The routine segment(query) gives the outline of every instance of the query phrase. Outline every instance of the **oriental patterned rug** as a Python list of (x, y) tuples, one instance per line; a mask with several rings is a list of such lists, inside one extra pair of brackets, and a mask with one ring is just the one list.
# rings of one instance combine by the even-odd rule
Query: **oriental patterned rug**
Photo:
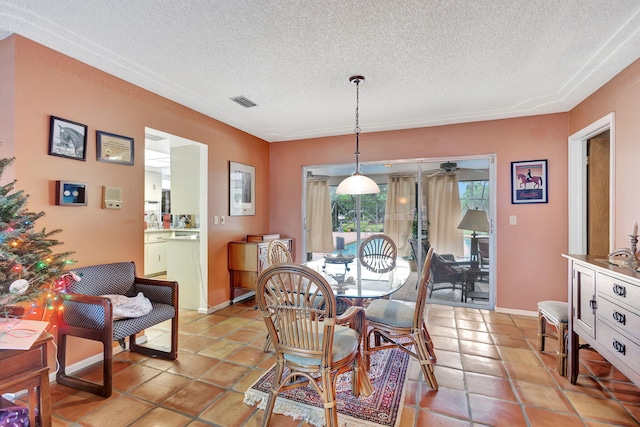
[[(399, 349), (372, 352), (369, 376), (375, 392), (370, 396), (357, 398), (351, 394), (351, 372), (339, 375), (337, 386), (338, 416), (340, 427), (354, 427), (371, 426), (396, 427), (399, 423), (407, 382), (406, 373), (409, 360), (409, 355)], [(325, 415), (320, 397), (309, 385), (282, 392), (278, 396), (274, 409), (274, 413), (290, 416), (296, 420), (303, 419), (314, 426), (321, 427), (325, 425)], [(245, 394), (244, 403), (261, 409), (265, 407), (275, 368), (273, 366), (249, 388)]]

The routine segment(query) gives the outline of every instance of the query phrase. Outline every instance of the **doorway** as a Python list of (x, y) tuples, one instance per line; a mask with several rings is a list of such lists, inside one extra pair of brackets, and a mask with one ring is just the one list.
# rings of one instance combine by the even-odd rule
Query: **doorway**
[[(155, 218), (147, 222), (144, 233), (145, 251), (145, 275), (160, 275), (168, 280), (179, 281), (181, 289), (179, 307), (208, 314), (208, 273), (207, 190), (208, 146), (194, 141), (151, 128), (145, 128), (145, 219)], [(153, 188), (156, 192), (154, 196), (149, 193)]]
[[(399, 256), (412, 261), (417, 275), (429, 247), (433, 246), (436, 252), (453, 259), (459, 274), (455, 277), (437, 276), (441, 282), (430, 284), (429, 302), (493, 309), (495, 304), (494, 273), (495, 269), (493, 218), (496, 203), (493, 186), (495, 181), (494, 158), (487, 155), (437, 159), (421, 159), (380, 162), (361, 164), (361, 173), (375, 180), (381, 190), (379, 194), (355, 196), (349, 195), (336, 195), (335, 190), (340, 182), (352, 173), (353, 164), (306, 166), (303, 171), (303, 248), (307, 260), (320, 259), (326, 255), (338, 253), (337, 238), (340, 238), (341, 251), (348, 254), (356, 253), (359, 240), (378, 233), (386, 234), (395, 241)], [(474, 214), (484, 214), (484, 227), (465, 228), (462, 219), (468, 211)], [(415, 279), (396, 293), (397, 298), (415, 293)], [(318, 194), (331, 200), (311, 203)], [(451, 201), (451, 212), (437, 208), (450, 203), (445, 200)], [(320, 237), (318, 232), (320, 228), (326, 229)], [(325, 211), (321, 218), (317, 218), (320, 211)], [(407, 179), (414, 183), (407, 186)]]
[[(589, 253), (589, 199), (596, 200), (603, 200), (595, 194), (595, 188), (590, 188), (589, 184), (588, 153), (591, 139), (595, 139), (608, 134), (608, 147), (609, 151), (608, 166), (600, 164), (598, 168), (608, 171), (608, 187), (606, 191), (608, 198), (608, 220), (603, 228), (608, 229), (608, 235), (598, 238), (597, 249), (592, 245), (593, 250), (605, 250), (604, 246), (607, 246), (606, 253), (596, 253), (592, 255), (605, 255), (611, 252), (614, 247), (615, 216), (613, 214), (613, 208), (615, 204), (615, 173), (614, 169), (615, 151), (615, 113), (611, 113), (572, 135), (568, 139), (568, 211), (569, 215), (568, 234), (569, 241), (568, 248), (570, 254), (583, 255)], [(598, 146), (594, 144), (595, 149), (602, 149), (602, 145)], [(603, 244), (602, 239), (606, 239), (607, 244)]]

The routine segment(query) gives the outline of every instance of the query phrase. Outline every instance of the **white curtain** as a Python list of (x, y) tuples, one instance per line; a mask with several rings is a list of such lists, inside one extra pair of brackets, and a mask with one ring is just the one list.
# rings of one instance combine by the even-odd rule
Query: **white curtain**
[(329, 191), (328, 180), (314, 178), (307, 180), (307, 208), (306, 212), (307, 252), (331, 253), (334, 249), (331, 216), (331, 204)]
[(399, 256), (407, 256), (411, 255), (411, 249), (408, 241), (411, 237), (412, 232), (412, 228), (415, 212), (415, 176), (389, 176), (385, 213), (384, 228), (384, 233), (393, 240), (397, 247)]
[(464, 256), (464, 249), (463, 232), (457, 228), (461, 220), (461, 209), (457, 175), (455, 173), (438, 175), (426, 179), (424, 186), (427, 203), (427, 212), (429, 224), (428, 230), (428, 234), (430, 245), (434, 247), (434, 251), (440, 254), (452, 254), (456, 256)]

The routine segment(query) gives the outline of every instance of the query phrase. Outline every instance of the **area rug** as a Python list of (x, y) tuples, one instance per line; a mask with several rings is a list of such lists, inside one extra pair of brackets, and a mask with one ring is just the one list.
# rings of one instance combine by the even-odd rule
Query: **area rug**
[[(338, 418), (340, 427), (356, 427), (371, 426), (396, 427), (399, 423), (407, 382), (406, 373), (410, 355), (398, 349), (372, 352), (369, 376), (375, 392), (370, 396), (357, 398), (351, 394), (351, 373), (344, 373), (338, 377), (337, 388)], [(317, 427), (325, 426), (325, 416), (320, 397), (311, 387), (306, 386), (282, 392), (278, 397), (274, 409), (274, 413), (289, 416), (297, 420), (302, 419)], [(272, 367), (249, 388), (245, 394), (244, 403), (261, 409), (265, 409), (269, 388), (273, 380), (275, 367)]]

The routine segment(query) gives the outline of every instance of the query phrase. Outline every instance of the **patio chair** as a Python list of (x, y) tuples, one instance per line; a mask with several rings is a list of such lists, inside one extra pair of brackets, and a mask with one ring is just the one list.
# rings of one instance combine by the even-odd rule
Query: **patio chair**
[[(465, 267), (468, 268), (471, 264), (467, 261), (456, 261), (454, 255), (450, 254), (440, 254), (434, 253), (432, 263), (432, 276), (429, 285), (429, 293), (428, 297), (431, 298), (433, 292), (439, 290), (450, 289), (454, 290), (463, 288), (465, 279)], [(440, 284), (443, 286), (436, 286)]]
[(293, 264), (275, 264), (266, 269), (259, 275), (256, 293), (256, 299), (275, 349), (276, 355), (275, 374), (266, 405), (262, 426), (269, 425), (277, 395), (282, 391), (308, 385), (314, 388), (323, 401), (327, 427), (338, 427), (336, 388), (337, 375), (352, 371), (352, 391), (355, 396), (363, 395), (369, 396), (373, 391), (361, 358), (360, 347), (365, 325), (364, 308), (351, 306), (342, 316), (336, 316), (336, 302), (333, 290), (321, 274), (305, 266)]

